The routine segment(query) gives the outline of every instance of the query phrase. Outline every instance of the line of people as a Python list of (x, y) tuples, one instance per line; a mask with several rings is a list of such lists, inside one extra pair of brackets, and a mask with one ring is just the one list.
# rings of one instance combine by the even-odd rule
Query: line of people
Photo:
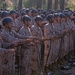
[(46, 68), (49, 67), (51, 69), (54, 64), (65, 56), (69, 53), (73, 51), (74, 51), (74, 45), (75, 23), (75, 17), (74, 19), (75, 13), (73, 11), (69, 10), (58, 11), (46, 10), (37, 9), (39, 10), (31, 9), (26, 8), (28, 9), (23, 9), (19, 12), (18, 10), (6, 11), (1, 11), (0, 14), (0, 46), (1, 50), (4, 49), (8, 50), (9, 49), (13, 48), (15, 49), (16, 65), (18, 65), (19, 71), (19, 75), (43, 75), (45, 70), (45, 66)]

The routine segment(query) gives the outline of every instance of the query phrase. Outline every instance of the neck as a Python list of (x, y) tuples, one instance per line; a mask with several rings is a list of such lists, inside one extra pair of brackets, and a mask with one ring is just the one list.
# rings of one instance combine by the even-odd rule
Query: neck
[(10, 32), (11, 30), (12, 29), (5, 28), (5, 30)]
[(37, 27), (41, 27), (37, 24), (36, 25)]
[(23, 26), (26, 28), (28, 28), (28, 26), (26, 25)]
[(19, 17), (16, 19), (21, 20), (21, 18)]
[(52, 22), (49, 22), (50, 25), (52, 25)]
[(15, 19), (12, 15), (11, 17), (13, 21), (14, 20), (15, 22)]
[(58, 23), (55, 19), (54, 23)]
[(62, 21), (57, 22), (60, 24), (61, 22)]

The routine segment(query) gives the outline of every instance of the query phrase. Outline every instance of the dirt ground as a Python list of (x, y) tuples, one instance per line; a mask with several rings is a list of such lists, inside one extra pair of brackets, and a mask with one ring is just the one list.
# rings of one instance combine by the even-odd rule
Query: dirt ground
[(75, 75), (75, 66), (70, 66), (72, 67), (68, 70), (62, 70), (59, 68), (54, 69), (53, 72), (54, 74), (52, 75)]
[[(55, 73), (52, 75), (75, 75), (75, 67), (70, 68), (72, 69), (67, 70), (55, 69), (53, 73)], [(18, 75), (17, 71), (16, 74), (17, 75)]]
[[(55, 67), (52, 72), (51, 70), (50, 72), (54, 73), (52, 74), (47, 74), (50, 75), (75, 75), (75, 66), (70, 66), (72, 67), (68, 70), (62, 70), (59, 68)], [(19, 75), (18, 72), (17, 68), (16, 70), (16, 74), (14, 75)], [(69, 61), (64, 61), (64, 63), (62, 63), (62, 65), (68, 62)], [(74, 59), (75, 61), (75, 57), (73, 57)], [(59, 67), (61, 66), (59, 65), (58, 63)], [(43, 75), (43, 74), (42, 73), (42, 75)]]
[(72, 69), (66, 70), (62, 70), (58, 69), (54, 71), (55, 75), (75, 75), (75, 67), (70, 68)]

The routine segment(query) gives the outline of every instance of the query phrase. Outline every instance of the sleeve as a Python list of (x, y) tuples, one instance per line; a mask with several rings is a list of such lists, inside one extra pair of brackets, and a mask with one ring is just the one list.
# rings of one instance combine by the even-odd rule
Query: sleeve
[(1, 35), (2, 40), (5, 42), (10, 42), (14, 40), (15, 39), (8, 34), (4, 32), (2, 32)]
[(20, 31), (18, 33), (22, 35), (25, 35), (23, 30), (21, 28)]
[(22, 35), (18, 33), (17, 34), (14, 30), (13, 32), (15, 37), (21, 39), (28, 39), (30, 37), (28, 36)]
[(2, 46), (3, 48), (7, 48), (11, 46), (13, 44), (11, 43), (3, 43)]

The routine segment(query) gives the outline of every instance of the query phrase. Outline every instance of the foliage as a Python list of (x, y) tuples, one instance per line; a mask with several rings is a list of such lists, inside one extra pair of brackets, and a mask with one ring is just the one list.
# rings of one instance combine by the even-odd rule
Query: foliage
[[(12, 9), (18, 8), (18, 1), (20, 0), (0, 0), (0, 8), (5, 8), (10, 7), (8, 8)], [(39, 0), (22, 0), (23, 2), (22, 3), (22, 7), (26, 7), (27, 8), (32, 7), (36, 8), (37, 2)], [(75, 10), (75, 0), (64, 0), (66, 1), (65, 4), (65, 8), (72, 8), (70, 9)], [(47, 7), (47, 2), (48, 4), (47, 0), (43, 0), (43, 9), (46, 9)], [(54, 0), (52, 0), (53, 2), (53, 6), (54, 4)], [(61, 2), (59, 2), (58, 7), (60, 3)], [(61, 0), (59, 0), (59, 1), (60, 1)], [(58, 8), (59, 10), (59, 7)]]
[(7, 8), (7, 4), (4, 0), (0, 0), (0, 8), (2, 8), (6, 9)]
[(28, 7), (26, 8), (30, 7), (34, 7), (35, 9), (37, 0), (24, 0), (23, 3), (23, 7)]
[(73, 10), (75, 10), (75, 0), (69, 0), (68, 5), (67, 7)]

